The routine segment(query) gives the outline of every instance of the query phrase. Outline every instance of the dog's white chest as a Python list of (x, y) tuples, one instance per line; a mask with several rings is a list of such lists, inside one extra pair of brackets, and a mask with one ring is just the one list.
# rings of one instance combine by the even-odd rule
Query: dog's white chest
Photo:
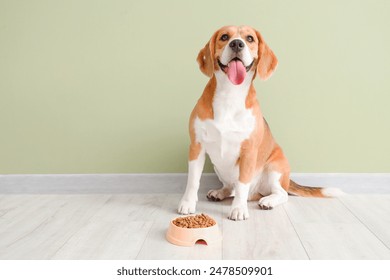
[(244, 110), (246, 111), (236, 112), (233, 115), (227, 112), (223, 117), (202, 121), (198, 119), (195, 122), (195, 128), (197, 139), (205, 148), (207, 153), (215, 158), (228, 159), (232, 157), (237, 159), (242, 142), (246, 139), (248, 139), (254, 128), (255, 119), (250, 110)]
[(231, 181), (236, 180), (238, 175), (237, 160), (239, 156), (241, 147), (243, 141), (249, 138), (254, 129), (256, 120), (251, 110), (245, 107), (245, 102), (246, 92), (217, 92), (214, 98), (213, 105), (214, 119), (203, 120), (196, 119), (194, 124), (196, 139), (205, 149), (215, 167), (217, 173), (223, 181)]

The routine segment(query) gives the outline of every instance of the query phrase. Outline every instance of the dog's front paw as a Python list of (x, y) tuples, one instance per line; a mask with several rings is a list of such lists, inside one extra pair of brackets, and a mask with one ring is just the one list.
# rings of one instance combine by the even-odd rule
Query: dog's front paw
[(248, 209), (246, 205), (238, 205), (232, 207), (230, 214), (228, 218), (232, 220), (238, 221), (241, 220), (245, 220), (249, 218), (249, 214)]
[(185, 215), (195, 213), (196, 207), (196, 201), (182, 200), (180, 201), (178, 208), (178, 213), (181, 214)]

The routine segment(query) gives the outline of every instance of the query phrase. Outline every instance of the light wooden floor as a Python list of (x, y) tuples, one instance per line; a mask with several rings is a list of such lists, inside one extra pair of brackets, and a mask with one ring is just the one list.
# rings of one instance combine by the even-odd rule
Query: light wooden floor
[(223, 236), (222, 242), (214, 246), (198, 245), (189, 248), (175, 246), (165, 241), (165, 234), (170, 220), (177, 216), (175, 209), (182, 194), (64, 194), (34, 195), (0, 194), (0, 259), (390, 259), (390, 195), (348, 195), (335, 199), (315, 199), (290, 197), (289, 202), (270, 211), (259, 210), (255, 202), (249, 204), (251, 218), (246, 221), (236, 222), (226, 219), (231, 201), (217, 202), (208, 202), (202, 194), (197, 209), (214, 217), (219, 223)]

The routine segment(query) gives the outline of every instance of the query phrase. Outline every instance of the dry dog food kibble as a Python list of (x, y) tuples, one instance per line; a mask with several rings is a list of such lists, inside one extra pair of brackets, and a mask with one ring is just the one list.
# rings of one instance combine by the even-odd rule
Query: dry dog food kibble
[(175, 225), (180, 227), (187, 228), (203, 228), (212, 226), (216, 224), (215, 220), (210, 217), (209, 216), (202, 213), (203, 214), (192, 216), (182, 217), (176, 218), (173, 222)]

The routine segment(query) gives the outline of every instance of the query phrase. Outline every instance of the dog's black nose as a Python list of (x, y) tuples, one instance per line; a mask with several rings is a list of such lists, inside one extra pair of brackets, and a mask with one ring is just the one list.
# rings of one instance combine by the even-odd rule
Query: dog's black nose
[(240, 39), (236, 39), (234, 40), (229, 43), (229, 47), (235, 52), (240, 52), (244, 47), (245, 46), (243, 41), (239, 40)]

